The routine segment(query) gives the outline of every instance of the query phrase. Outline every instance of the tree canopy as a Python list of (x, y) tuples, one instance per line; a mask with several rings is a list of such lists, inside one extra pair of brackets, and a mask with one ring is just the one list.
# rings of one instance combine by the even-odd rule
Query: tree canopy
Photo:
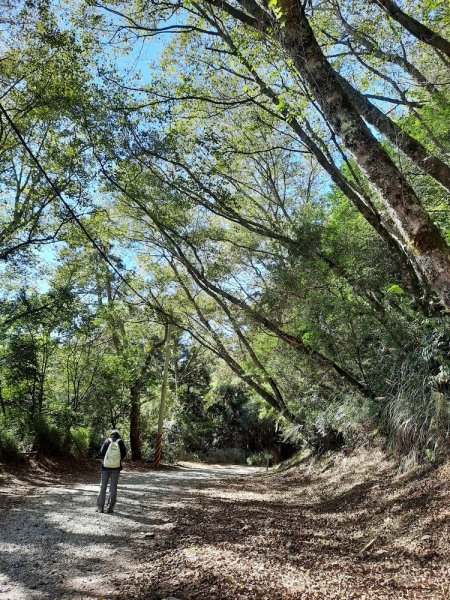
[(174, 452), (206, 453), (210, 449), (239, 448), (248, 456), (283, 442), (324, 447), (347, 440), (380, 437), (393, 448), (425, 457), (446, 451), (449, 430), (450, 188), (449, 134), (450, 10), (445, 0), (353, 1), (232, 0), (38, 1), (2, 4), (0, 74), (4, 91), (0, 100), (1, 260), (0, 422), (5, 440), (9, 432), (23, 444), (52, 445), (51, 451), (92, 452), (106, 427), (120, 424), (129, 432), (133, 458), (148, 456), (154, 444), (164, 347), (169, 323), (174, 354), (170, 371), (170, 399), (166, 434)]

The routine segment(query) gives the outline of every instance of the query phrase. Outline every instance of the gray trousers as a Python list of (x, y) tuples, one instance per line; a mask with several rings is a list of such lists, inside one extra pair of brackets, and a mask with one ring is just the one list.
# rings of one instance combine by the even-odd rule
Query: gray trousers
[(112, 510), (115, 506), (117, 495), (117, 487), (120, 473), (120, 469), (103, 469), (101, 471), (100, 492), (97, 498), (97, 507), (102, 510), (104, 509), (107, 486), (109, 481), (109, 488), (108, 507)]

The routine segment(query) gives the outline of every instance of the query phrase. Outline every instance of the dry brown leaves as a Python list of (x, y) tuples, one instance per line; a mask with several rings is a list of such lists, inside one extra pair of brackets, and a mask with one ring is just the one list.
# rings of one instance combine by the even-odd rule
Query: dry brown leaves
[(388, 462), (379, 450), (370, 450), (350, 456), (340, 453), (315, 464), (308, 463), (288, 471), (211, 483), (196, 492), (185, 507), (168, 509), (174, 526), (142, 542), (134, 573), (116, 578), (117, 597), (130, 600), (191, 599), (250, 600), (389, 599), (442, 600), (450, 598), (449, 464), (426, 474), (420, 471), (399, 476), (393, 463)]

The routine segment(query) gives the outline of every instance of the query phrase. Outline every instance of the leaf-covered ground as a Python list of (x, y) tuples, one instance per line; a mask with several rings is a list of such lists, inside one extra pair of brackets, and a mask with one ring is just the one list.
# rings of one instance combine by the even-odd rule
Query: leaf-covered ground
[(320, 462), (303, 464), (288, 471), (202, 484), (183, 506), (168, 509), (172, 527), (147, 541), (137, 558), (135, 571), (118, 576), (115, 581), (120, 598), (148, 600), (167, 598), (188, 599), (200, 598), (211, 599), (309, 600), (338, 599), (450, 599), (449, 475), (450, 467), (446, 465), (424, 474), (421, 468), (399, 476), (394, 464), (387, 461), (381, 452), (373, 450), (349, 456), (339, 453)]
[(342, 452), (283, 471), (237, 476), (255, 470), (194, 464), (157, 472), (149, 471), (147, 465), (127, 465), (119, 483), (119, 499), (114, 515), (94, 513), (98, 484), (98, 460), (70, 466), (65, 461), (32, 463), (29, 467), (0, 473), (0, 600), (158, 600), (167, 599), (243, 600), (414, 599), (450, 599), (449, 475), (450, 463), (426, 472), (418, 468), (401, 475), (378, 449), (349, 455)]

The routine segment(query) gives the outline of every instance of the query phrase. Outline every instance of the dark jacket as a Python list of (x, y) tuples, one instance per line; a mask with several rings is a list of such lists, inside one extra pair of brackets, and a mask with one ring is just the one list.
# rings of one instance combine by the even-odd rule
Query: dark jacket
[[(122, 465), (122, 460), (126, 457), (127, 451), (125, 445), (122, 439), (120, 438), (109, 438), (105, 440), (101, 448), (100, 453), (102, 458), (103, 460), (105, 456), (108, 448), (112, 439), (118, 442), (121, 454), (121, 462), (120, 467), (116, 468), (110, 468), (106, 470), (109, 470), (122, 470), (123, 466)], [(107, 469), (104, 467), (102, 459), (101, 468), (102, 471)]]

